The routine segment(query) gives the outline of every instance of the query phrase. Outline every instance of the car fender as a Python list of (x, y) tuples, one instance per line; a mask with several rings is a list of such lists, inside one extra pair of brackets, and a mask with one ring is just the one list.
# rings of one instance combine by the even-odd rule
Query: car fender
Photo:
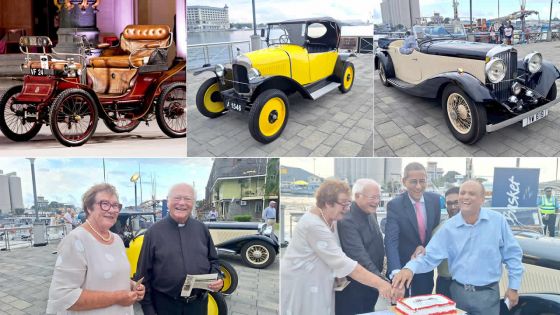
[(338, 53), (337, 64), (339, 60), (343, 61), (343, 62), (348, 60), (349, 58), (353, 57), (357, 57), (357, 55), (355, 53), (351, 52), (346, 53), (340, 52)]
[(216, 247), (230, 250), (234, 251), (239, 254), (243, 246), (247, 243), (251, 241), (261, 241), (267, 243), (272, 246), (275, 250), (278, 255), (279, 248), (279, 244), (270, 238), (266, 236), (260, 235), (245, 235), (219, 244), (215, 244)]
[(455, 72), (446, 72), (430, 78), (417, 85), (415, 89), (422, 92), (420, 96), (432, 98), (441, 98), (442, 95), (445, 88), (448, 84), (452, 84), (456, 85), (460, 88), (476, 103), (483, 103), (490, 102), (495, 100), (490, 90), (478, 79), (472, 75), (464, 72), (461, 73), (453, 71)]
[(291, 78), (283, 76), (272, 76), (268, 77), (263, 77), (257, 82), (252, 84), (256, 85), (252, 92), (251, 102), (253, 102), (259, 94), (269, 89), (278, 89), (283, 91), (287, 96), (295, 92), (299, 92), (304, 98), (311, 99), (311, 95), (310, 94), (305, 87), (301, 85), (296, 81)]
[(380, 50), (376, 53), (374, 61), (375, 70), (379, 70), (379, 63), (382, 62), (385, 68), (385, 74), (387, 78), (391, 78), (395, 77), (395, 73), (392, 60), (390, 55), (389, 55), (388, 51), (384, 50)]
[(205, 72), (212, 72), (217, 76), (215, 69), (216, 65), (210, 65), (200, 68), (193, 72), (193, 75), (196, 76), (201, 74)]

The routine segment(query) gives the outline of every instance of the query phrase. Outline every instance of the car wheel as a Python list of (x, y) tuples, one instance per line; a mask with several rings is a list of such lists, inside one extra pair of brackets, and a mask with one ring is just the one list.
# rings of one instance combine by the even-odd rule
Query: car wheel
[(549, 102), (555, 100), (557, 96), (557, 87), (555, 83), (551, 86), (551, 87), (546, 97)]
[(156, 107), (156, 120), (161, 130), (170, 138), (178, 138), (186, 136), (186, 84), (182, 82), (176, 82), (170, 84), (164, 88), (159, 97)]
[(219, 292), (209, 292), (208, 297), (208, 305), (207, 314), (210, 315), (228, 315), (228, 309), (227, 304), (225, 300), (225, 297)]
[(38, 134), (43, 124), (36, 121), (37, 122), (27, 122), (24, 118), (27, 108), (32, 106), (27, 104), (13, 104), (14, 99), (22, 92), (22, 86), (16, 86), (7, 90), (0, 98), (0, 129), (6, 137), (13, 141), (28, 141)]
[(346, 93), (351, 90), (354, 81), (355, 69), (353, 64), (349, 62), (347, 62), (343, 72), (343, 76), (341, 79), (341, 83), (339, 87), (339, 89), (342, 93)]
[(274, 262), (276, 255), (274, 248), (269, 244), (262, 241), (252, 241), (245, 244), (241, 250), (241, 255), (243, 262), (247, 265), (252, 268), (262, 269), (267, 267)]
[(269, 143), (278, 138), (286, 126), (289, 114), (289, 104), (287, 96), (281, 91), (276, 89), (272, 89), (264, 92), (257, 97), (251, 108), (249, 115), (249, 130), (254, 139), (262, 143)]
[(486, 110), (483, 106), (479, 106), (461, 89), (454, 85), (449, 85), (444, 91), (442, 98), (442, 107), (445, 120), (454, 137), (460, 141), (467, 144), (473, 144), (482, 138), (486, 131), (486, 125), (487, 121)]
[(389, 87), (390, 85), (390, 84), (387, 79), (386, 68), (385, 70), (385, 65), (380, 60), (379, 65), (379, 75), (381, 82), (384, 86)]
[(232, 265), (220, 259), (220, 270), (224, 276), (223, 280), (224, 284), (220, 292), (225, 295), (229, 295), (233, 293), (236, 289), (238, 285), (238, 275), (236, 271)]
[(90, 94), (83, 90), (79, 89), (67, 89), (60, 93), (54, 100), (50, 110), (50, 126), (52, 133), (57, 140), (62, 144), (69, 147), (76, 146), (80, 146), (86, 143), (94, 133), (96, 129), (98, 121), (98, 117), (97, 104)]
[(122, 117), (124, 118), (119, 118), (118, 120), (114, 121), (110, 119), (105, 119), (103, 120), (105, 124), (108, 129), (115, 133), (121, 133), (130, 132), (137, 128), (139, 126), (140, 122), (141, 121), (136, 120), (132, 120), (127, 118)]
[(215, 77), (207, 80), (200, 86), (197, 92), (196, 99), (196, 105), (199, 112), (206, 117), (213, 118), (219, 117), (224, 114), (225, 110), (223, 99), (220, 93), (220, 89), (218, 79)]

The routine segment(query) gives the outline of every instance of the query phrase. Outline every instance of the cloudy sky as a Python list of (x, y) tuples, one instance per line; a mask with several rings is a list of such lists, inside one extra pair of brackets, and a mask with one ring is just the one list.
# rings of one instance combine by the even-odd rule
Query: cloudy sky
[[(206, 158), (190, 158), (188, 159), (105, 159), (105, 166), (107, 182), (116, 186), (120, 196), (120, 201), (125, 206), (134, 206), (134, 185), (130, 180), (131, 176), (138, 171), (139, 165), (142, 177), (142, 194), (143, 200), (150, 200), (153, 192), (152, 187), (152, 177), (157, 182), (156, 199), (164, 199), (169, 189), (174, 183), (187, 182), (194, 185), (198, 193), (198, 199), (204, 199), (204, 191), (212, 165), (214, 159)], [(44, 196), (47, 200), (73, 204), (79, 207), (82, 194), (92, 185), (103, 182), (103, 159), (83, 159), (79, 158), (61, 159), (37, 158), (35, 164), (37, 195)], [(14, 159), (0, 158), (0, 169), (4, 174), (14, 172), (21, 178), (24, 203), (28, 209), (33, 203), (33, 195), (30, 162), (26, 159)], [(138, 197), (140, 201), (140, 185), (138, 181)]]
[[(504, 16), (513, 12), (520, 10), (520, 0), (476, 0), (472, 0), (472, 8), (473, 19), (478, 18), (493, 18), (498, 17), (498, 1), (500, 9), (500, 16)], [(445, 17), (453, 17), (453, 13), (452, 0), (419, 0), (421, 17), (433, 16), (433, 12), (438, 12)], [(551, 0), (528, 0), (526, 3), (526, 10), (534, 10), (540, 12), (540, 20), (548, 20)], [(458, 13), (460, 18), (468, 20), (470, 13), (470, 2), (466, 0), (459, 0), (459, 4)], [(381, 13), (380, 4), (382, 0), (373, 0), (374, 8), (373, 16), (375, 24), (381, 22)], [(552, 17), (560, 17), (560, 4), (554, 0)], [(537, 15), (532, 15), (529, 19), (537, 19)], [(384, 2), (390, 0), (383, 0)]]
[[(283, 20), (310, 17), (315, 17), (330, 16), (336, 19), (344, 21), (353, 21), (357, 20), (365, 22), (370, 21), (373, 14), (374, 2), (367, 0), (292, 0), (255, 0), (256, 14), (257, 23), (277, 22)], [(230, 23), (236, 23), (241, 22), (248, 23), (252, 23), (252, 0), (187, 0), (188, 5), (202, 5), (218, 7), (223, 7), (227, 4), (229, 8)]]

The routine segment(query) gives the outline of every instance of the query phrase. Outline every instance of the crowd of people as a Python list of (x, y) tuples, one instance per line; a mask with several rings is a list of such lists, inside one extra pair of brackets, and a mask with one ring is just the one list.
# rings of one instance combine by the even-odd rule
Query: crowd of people
[[(459, 187), (449, 188), (444, 197), (427, 191), (427, 175), (425, 167), (419, 163), (409, 163), (404, 170), (402, 184), (407, 189), (386, 204), (387, 218), (383, 237), (376, 216), (381, 197), (379, 184), (370, 179), (356, 180), (351, 193), (347, 183), (337, 180), (327, 180), (316, 191), (316, 205), (299, 220), (289, 245), (281, 261), (281, 314), (355, 314), (373, 312), (379, 296), (392, 303), (400, 297), (430, 294), (434, 291), (433, 270), (439, 268), (435, 291), (454, 300), (459, 308), (470, 314), (499, 314), (500, 306), (499, 282), (504, 264), (508, 270), (508, 287), (504, 295), (510, 307), (516, 306), (523, 272), (521, 247), (515, 239), (505, 218), (497, 212), (481, 208), (486, 194), (484, 187), (479, 181), (467, 180)], [(440, 223), (443, 197), (449, 219)]]

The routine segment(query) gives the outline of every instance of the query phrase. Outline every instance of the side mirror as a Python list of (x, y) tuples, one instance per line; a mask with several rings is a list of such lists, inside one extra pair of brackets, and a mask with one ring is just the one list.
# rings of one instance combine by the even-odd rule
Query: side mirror
[(260, 37), (263, 38), (265, 37), (265, 29), (263, 28), (259, 31), (262, 31), (260, 33)]

